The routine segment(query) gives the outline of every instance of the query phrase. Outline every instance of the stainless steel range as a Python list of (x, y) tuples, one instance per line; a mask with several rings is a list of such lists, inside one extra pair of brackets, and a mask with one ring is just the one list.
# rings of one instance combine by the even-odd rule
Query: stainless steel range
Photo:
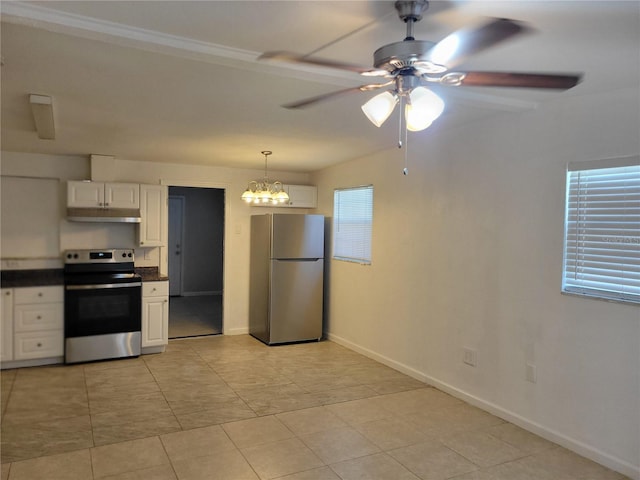
[(136, 356), (140, 355), (141, 345), (141, 300), (142, 282), (141, 277), (134, 272), (134, 254), (132, 249), (111, 249), (107, 250), (78, 250), (66, 251), (64, 255), (65, 311), (65, 363), (73, 363)]

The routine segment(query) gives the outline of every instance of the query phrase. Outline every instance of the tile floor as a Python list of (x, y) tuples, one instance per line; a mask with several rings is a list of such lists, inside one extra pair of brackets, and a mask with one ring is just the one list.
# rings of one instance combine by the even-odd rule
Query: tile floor
[(445, 479), (468, 480), (606, 480), (624, 477), (472, 406), (331, 342), (268, 347), (249, 336), (217, 336), (171, 341), (166, 353), (133, 359), (68, 366), (42, 367), (2, 371), (2, 480), (89, 480), (98, 479), (121, 480), (241, 480), (260, 479), (315, 480), (428, 480)]
[(181, 338), (197, 336), (222, 334), (222, 295), (198, 295), (196, 296), (176, 296), (170, 297), (169, 306), (169, 338)]

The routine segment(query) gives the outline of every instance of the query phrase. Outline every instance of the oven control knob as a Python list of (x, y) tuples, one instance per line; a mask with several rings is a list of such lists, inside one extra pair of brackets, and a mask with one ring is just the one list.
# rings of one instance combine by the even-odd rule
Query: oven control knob
[(126, 253), (123, 252), (122, 255), (123, 258), (126, 258)]
[(128, 254), (129, 259), (130, 258), (132, 257), (132, 253), (130, 251)]
[(80, 256), (76, 253), (73, 255), (74, 259), (76, 259)]
[(74, 256), (70, 253), (68, 253), (67, 256), (68, 259), (70, 259)]

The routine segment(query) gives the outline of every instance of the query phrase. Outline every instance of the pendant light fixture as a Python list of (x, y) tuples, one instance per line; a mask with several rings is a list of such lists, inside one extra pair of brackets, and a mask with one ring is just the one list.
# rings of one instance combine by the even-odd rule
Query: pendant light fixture
[(250, 181), (247, 188), (240, 198), (249, 204), (281, 204), (289, 202), (289, 197), (287, 193), (284, 189), (284, 185), (279, 181), (270, 182), (267, 173), (267, 162), (268, 156), (272, 154), (272, 151), (260, 151), (265, 158), (265, 172), (262, 180)]

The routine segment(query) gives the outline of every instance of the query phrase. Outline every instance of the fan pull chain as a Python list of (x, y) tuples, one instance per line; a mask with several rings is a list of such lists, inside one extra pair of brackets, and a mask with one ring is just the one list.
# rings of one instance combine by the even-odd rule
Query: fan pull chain
[[(404, 123), (404, 111), (405, 109), (404, 104), (405, 100), (404, 96), (400, 96), (399, 120), (398, 143), (398, 148), (402, 150), (403, 144), (405, 148), (404, 151), (404, 162), (403, 175), (408, 176), (408, 131)], [(404, 133), (404, 140), (403, 137), (403, 131)]]
[(402, 133), (403, 127), (403, 119), (404, 101), (404, 97), (401, 96), (400, 99), (399, 117), (398, 142), (398, 148), (401, 149), (403, 145)]
[(404, 137), (405, 151), (404, 149), (405, 157), (405, 161), (403, 171), (403, 175), (407, 176), (409, 172), (408, 169), (408, 131), (405, 127), (404, 132), (405, 139)]

